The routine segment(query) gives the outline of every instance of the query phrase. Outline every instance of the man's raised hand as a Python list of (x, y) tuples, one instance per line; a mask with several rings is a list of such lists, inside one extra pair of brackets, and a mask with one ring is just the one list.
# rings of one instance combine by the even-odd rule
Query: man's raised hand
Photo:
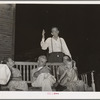
[(45, 38), (45, 30), (43, 28), (42, 34), (42, 38)]

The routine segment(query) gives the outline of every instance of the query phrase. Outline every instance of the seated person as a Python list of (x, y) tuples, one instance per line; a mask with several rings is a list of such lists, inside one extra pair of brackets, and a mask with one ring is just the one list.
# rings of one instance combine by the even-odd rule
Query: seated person
[(67, 91), (84, 91), (85, 90), (85, 86), (84, 82), (78, 79), (77, 70), (76, 66), (72, 66), (76, 64), (73, 64), (73, 60), (68, 56), (64, 56), (63, 59), (63, 65), (59, 67), (58, 66), (57, 74), (59, 75), (60, 79), (58, 81), (59, 84), (63, 87), (63, 86), (67, 88), (64, 88), (66, 92)]
[(22, 81), (22, 77), (20, 71), (16, 68), (14, 68), (14, 61), (10, 58), (7, 59), (7, 64), (11, 71), (11, 78), (8, 84), (8, 87), (10, 91), (27, 91), (28, 90), (28, 86), (26, 82), (24, 81)]
[(35, 87), (42, 87), (42, 91), (52, 91), (51, 85), (52, 87), (53, 85), (56, 81), (55, 77), (51, 75), (51, 71), (49, 67), (45, 66), (46, 64), (47, 59), (46, 56), (40, 56), (38, 59), (38, 63), (37, 68), (32, 70), (32, 86)]

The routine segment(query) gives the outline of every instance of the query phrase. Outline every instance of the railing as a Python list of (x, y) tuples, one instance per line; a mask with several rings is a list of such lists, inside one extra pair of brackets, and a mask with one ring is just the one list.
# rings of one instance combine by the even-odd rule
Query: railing
[[(31, 70), (35, 68), (37, 68), (37, 62), (15, 62), (15, 67), (19, 69), (20, 70), (22, 75), (22, 79), (28, 83), (31, 83)], [(80, 75), (80, 77), (84, 82), (86, 84), (91, 86), (93, 91), (95, 91), (94, 75), (94, 71), (91, 71)], [(53, 74), (58, 81), (58, 77), (56, 71), (57, 73), (57, 68), (63, 63), (47, 63), (46, 66), (50, 67), (52, 72), (52, 76)]]
[(90, 86), (91, 88), (92, 86), (92, 90), (95, 91), (96, 91), (95, 87), (94, 76), (94, 71), (90, 71), (85, 73), (84, 73), (80, 75), (81, 79), (83, 80), (85, 84)]
[[(27, 81), (27, 83), (31, 83), (31, 70), (35, 68), (37, 68), (37, 62), (15, 62), (15, 67), (19, 69), (20, 70), (22, 75), (22, 79), (25, 81)], [(56, 78), (57, 79), (58, 79), (57, 72), (56, 74), (57, 70), (56, 72), (57, 68), (58, 67), (63, 63), (47, 63), (46, 66), (50, 67), (52, 72), (52, 76), (53, 74)]]

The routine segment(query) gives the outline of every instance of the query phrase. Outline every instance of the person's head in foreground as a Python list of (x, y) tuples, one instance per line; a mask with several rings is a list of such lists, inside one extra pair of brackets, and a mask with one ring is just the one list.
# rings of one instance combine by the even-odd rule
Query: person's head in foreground
[(38, 67), (42, 67), (46, 65), (47, 60), (46, 56), (42, 55), (38, 57), (38, 62), (37, 60), (38, 64)]
[(59, 33), (59, 31), (57, 27), (52, 27), (51, 32), (52, 35), (57, 38)]
[(72, 63), (72, 59), (67, 55), (63, 57), (63, 62), (66, 66), (67, 64), (67, 66), (70, 70), (73, 66)]
[(7, 64), (9, 68), (12, 68), (14, 65), (14, 60), (13, 62), (12, 58), (7, 58)]

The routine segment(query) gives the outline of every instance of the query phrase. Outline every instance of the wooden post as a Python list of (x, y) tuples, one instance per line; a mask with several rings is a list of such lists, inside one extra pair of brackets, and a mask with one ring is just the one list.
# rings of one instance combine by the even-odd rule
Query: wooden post
[(85, 74), (86, 84), (88, 84), (87, 74)]
[(92, 85), (93, 91), (95, 91), (95, 87), (94, 78), (94, 71), (92, 71), (91, 74), (92, 81)]
[(83, 80), (83, 75), (81, 75), (81, 79)]
[(83, 79), (84, 83), (86, 83), (85, 80), (85, 74), (83, 74)]
[(29, 67), (31, 66), (27, 65), (26, 67), (27, 67), (26, 71), (27, 69), (27, 81), (29, 81)]
[(23, 67), (23, 80), (26, 81), (25, 78), (26, 73), (25, 72), (25, 64)]

